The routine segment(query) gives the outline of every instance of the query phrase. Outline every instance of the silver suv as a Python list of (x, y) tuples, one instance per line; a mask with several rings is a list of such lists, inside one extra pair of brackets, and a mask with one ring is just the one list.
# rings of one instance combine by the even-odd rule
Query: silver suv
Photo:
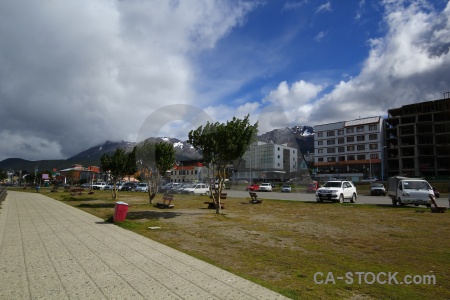
[(345, 199), (349, 199), (351, 203), (355, 203), (357, 198), (357, 193), (356, 188), (351, 181), (327, 181), (323, 186), (316, 190), (316, 202), (323, 202), (323, 200), (329, 200), (327, 201), (338, 202), (343, 203)]

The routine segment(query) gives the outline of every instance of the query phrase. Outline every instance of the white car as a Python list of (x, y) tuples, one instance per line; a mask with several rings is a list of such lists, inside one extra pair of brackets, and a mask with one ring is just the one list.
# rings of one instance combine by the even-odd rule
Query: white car
[(196, 183), (198, 184), (194, 184), (185, 188), (183, 188), (182, 193), (187, 194), (204, 195), (208, 195), (209, 193), (209, 186), (203, 183)]
[(283, 185), (281, 189), (281, 192), (291, 192), (291, 186), (289, 185)]
[(386, 196), (386, 191), (384, 185), (381, 183), (372, 183), (370, 193), (370, 195), (374, 196), (375, 195), (381, 195)]
[(343, 203), (345, 199), (349, 199), (351, 203), (356, 203), (357, 193), (356, 188), (351, 181), (327, 181), (323, 186), (316, 190), (316, 202), (323, 202), (323, 200), (326, 200), (334, 202), (338, 202)]
[(261, 183), (258, 190), (261, 191), (271, 192), (272, 191), (272, 187), (271, 183)]
[(139, 183), (135, 188), (135, 192), (148, 192), (148, 184), (146, 183)]
[(104, 182), (99, 182), (97, 183), (96, 183), (92, 185), (92, 189), (97, 190), (104, 190), (104, 189), (107, 184)]

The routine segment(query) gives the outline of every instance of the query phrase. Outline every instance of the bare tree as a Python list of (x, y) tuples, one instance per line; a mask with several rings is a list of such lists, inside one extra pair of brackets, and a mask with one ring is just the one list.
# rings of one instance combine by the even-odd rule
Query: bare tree
[(156, 195), (163, 176), (165, 175), (166, 171), (173, 167), (175, 160), (175, 151), (172, 144), (164, 142), (154, 143), (146, 141), (141, 145), (136, 148), (136, 160), (137, 168), (140, 173), (141, 179), (145, 180), (148, 184), (149, 203), (152, 204)]

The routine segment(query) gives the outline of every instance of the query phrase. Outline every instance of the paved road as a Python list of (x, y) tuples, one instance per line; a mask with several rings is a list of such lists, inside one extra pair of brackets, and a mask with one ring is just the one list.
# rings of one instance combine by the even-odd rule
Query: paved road
[[(296, 192), (289, 193), (273, 192), (257, 192), (258, 198), (264, 199), (283, 200), (301, 201), (308, 202), (316, 202), (315, 195), (314, 193)], [(357, 199), (357, 203), (362, 204), (385, 205), (392, 205), (392, 202), (390, 198), (386, 196), (377, 196), (363, 195), (359, 194)], [(249, 198), (249, 194), (248, 191), (240, 190), (235, 190), (231, 189), (226, 191), (228, 197), (245, 197)], [(449, 207), (449, 202), (447, 197), (442, 197), (435, 200), (439, 206), (444, 206)], [(346, 202), (350, 202), (347, 199)]]
[(161, 244), (111, 224), (105, 223), (101, 219), (38, 193), (27, 193), (10, 191), (0, 208), (0, 299), (169, 299), (288, 299), (275, 292)]

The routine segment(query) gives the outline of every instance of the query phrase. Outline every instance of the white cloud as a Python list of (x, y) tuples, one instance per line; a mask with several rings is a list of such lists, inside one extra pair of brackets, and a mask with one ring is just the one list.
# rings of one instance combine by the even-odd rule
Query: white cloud
[(10, 158), (21, 158), (26, 157), (30, 160), (37, 160), (41, 159), (41, 154), (44, 153), (53, 159), (61, 159), (65, 158), (61, 151), (61, 145), (54, 141), (38, 137), (28, 132), (17, 134), (8, 130), (4, 130), (0, 132), (0, 139), (2, 142), (1, 150), (3, 156)]
[[(296, 121), (302, 123), (307, 122), (312, 125), (378, 115), (386, 115), (388, 109), (398, 107), (406, 104), (427, 101), (442, 98), (442, 92), (447, 91), (450, 84), (448, 73), (450, 66), (450, 2), (443, 12), (437, 12), (430, 8), (425, 2), (417, 1), (408, 6), (403, 1), (386, 1), (384, 22), (387, 29), (386, 36), (370, 40), (371, 50), (363, 65), (360, 73), (347, 81), (342, 81), (337, 84), (325, 95), (321, 95), (322, 87), (312, 84), (308, 84), (301, 80), (289, 88), (286, 82), (281, 82), (277, 89), (270, 92), (264, 100), (273, 103), (277, 103), (292, 109), (287, 109), (290, 122)], [(294, 103), (299, 103), (299, 108), (295, 110)], [(302, 87), (296, 89), (295, 85)]]
[(281, 105), (287, 110), (306, 104), (313, 99), (322, 91), (324, 87), (322, 85), (318, 85), (301, 80), (294, 83), (289, 87), (286, 81), (281, 82), (278, 86), (276, 90), (271, 91), (263, 100), (263, 102), (267, 102), (276, 105)]
[(320, 31), (314, 38), (314, 39), (316, 42), (320, 42), (326, 35), (326, 32), (322, 31)]
[(330, 11), (332, 10), (331, 3), (330, 1), (327, 2), (321, 5), (316, 9), (316, 13), (320, 13)]
[[(195, 77), (195, 69), (190, 58), (201, 50), (210, 48), (233, 28), (242, 24), (247, 14), (255, 5), (246, 1), (231, 3), (219, 0), (165, 1), (55, 1), (45, 4), (19, 0), (8, 0), (0, 2), (0, 90), (2, 105), (0, 116), (2, 121), (1, 136), (10, 136), (7, 132), (13, 132), (17, 140), (42, 141), (56, 150), (50, 152), (44, 147), (34, 147), (33, 158), (45, 159), (71, 155), (106, 140), (121, 140), (128, 137), (136, 137), (143, 121), (157, 109), (171, 104), (196, 102), (196, 92), (192, 81)], [(0, 160), (9, 157), (6, 142), (0, 145)]]

